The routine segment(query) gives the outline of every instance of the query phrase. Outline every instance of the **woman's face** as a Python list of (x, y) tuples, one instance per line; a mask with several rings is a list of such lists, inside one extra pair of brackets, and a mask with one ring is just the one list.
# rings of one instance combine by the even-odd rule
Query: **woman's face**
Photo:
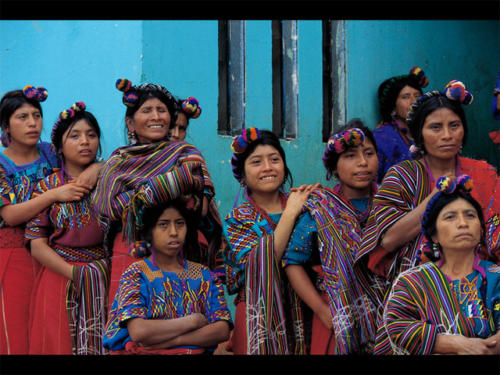
[(185, 220), (178, 210), (170, 206), (169, 208), (165, 209), (158, 219), (152, 231), (152, 244), (155, 250), (155, 256), (158, 257), (171, 258), (177, 256), (183, 248), (187, 232), (187, 225)]
[(268, 145), (258, 145), (255, 149), (246, 159), (244, 165), (244, 170), (245, 174), (244, 179), (245, 183), (252, 193), (269, 193), (278, 191), (281, 186), (284, 182), (285, 174), (285, 167), (284, 162), (278, 150), (272, 146)]
[(362, 145), (351, 147), (340, 155), (337, 164), (337, 168), (334, 172), (338, 177), (339, 181), (342, 185), (343, 192), (350, 198), (357, 198), (359, 193), (364, 194), (370, 190), (372, 182), (375, 180), (378, 168), (378, 157), (373, 144), (367, 137)]
[(421, 95), (420, 91), (410, 86), (405, 85), (398, 95), (393, 112), (393, 115), (400, 119), (406, 119), (408, 115), (408, 112), (411, 106)]
[(455, 112), (447, 108), (439, 108), (427, 116), (422, 128), (422, 136), (425, 149), (428, 154), (436, 158), (443, 159), (450, 159), (455, 157), (459, 152), (462, 146), (464, 135), (464, 127), (460, 118)]
[(184, 141), (186, 137), (186, 132), (188, 125), (188, 119), (186, 115), (182, 112), (179, 112), (175, 123), (170, 129), (169, 132), (169, 139), (172, 141)]
[(65, 162), (78, 166), (84, 167), (90, 164), (95, 160), (99, 146), (99, 138), (94, 128), (84, 119), (80, 119), (67, 129), (62, 136), (62, 147), (61, 151), (64, 156)]
[(40, 111), (35, 107), (30, 104), (25, 103), (15, 111), (12, 114), (9, 119), (9, 127), (6, 131), (10, 134), (11, 142), (33, 147), (39, 140), (41, 134), (43, 123), (42, 117)]
[(431, 240), (440, 244), (444, 251), (449, 250), (472, 250), (479, 244), (481, 237), (481, 225), (477, 211), (471, 204), (462, 198), (458, 198), (444, 207), (439, 214), (436, 221), (436, 233)]
[(127, 117), (126, 121), (129, 131), (135, 132), (138, 142), (142, 144), (147, 143), (151, 143), (161, 141), (167, 137), (171, 119), (167, 106), (157, 98), (150, 98), (144, 102), (134, 114), (133, 117)]

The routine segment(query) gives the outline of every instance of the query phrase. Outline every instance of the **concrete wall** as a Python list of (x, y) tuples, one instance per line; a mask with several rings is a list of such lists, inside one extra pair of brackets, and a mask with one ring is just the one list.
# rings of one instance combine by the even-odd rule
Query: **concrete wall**
[[(191, 122), (187, 139), (201, 150), (206, 159), (214, 181), (222, 215), (231, 210), (238, 188), (229, 166), (231, 137), (217, 135), (218, 65), (218, 22), (214, 20), (200, 21), (0, 21), (0, 93), (30, 84), (46, 86), (50, 96), (43, 105), (45, 128), (42, 138), (48, 141), (51, 127), (59, 112), (77, 100), (83, 100), (98, 119), (103, 129), (103, 156), (107, 157), (115, 148), (125, 144), (124, 116), (125, 108), (121, 102), (121, 94), (114, 87), (116, 78), (129, 78), (133, 83), (152, 82), (163, 84), (179, 97), (194, 96), (198, 98), (203, 109), (201, 117)], [(430, 78), (428, 89), (439, 89), (451, 79), (462, 79), (476, 98), (467, 111), (470, 128), (470, 138), (464, 154), (483, 158), (499, 166), (500, 155), (485, 133), (499, 127), (490, 114), (491, 95), (500, 59), (500, 39), (498, 21), (345, 21), (347, 110), (347, 118), (360, 117), (372, 128), (379, 120), (376, 93), (378, 85), (387, 77), (407, 73), (412, 66), (419, 64)], [(283, 142), (295, 184), (317, 182), (326, 183), (321, 158), (324, 146), (321, 140), (322, 108), (322, 72), (321, 21), (301, 21), (298, 25), (299, 134), (297, 139)], [(268, 129), (272, 128), (271, 45), (271, 21), (246, 21), (246, 124)]]

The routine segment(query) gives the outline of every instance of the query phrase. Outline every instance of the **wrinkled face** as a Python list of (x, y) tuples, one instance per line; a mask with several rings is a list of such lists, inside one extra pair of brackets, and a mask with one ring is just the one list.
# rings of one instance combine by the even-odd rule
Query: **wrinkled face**
[(169, 139), (172, 141), (184, 141), (186, 137), (186, 132), (188, 125), (188, 119), (186, 115), (182, 112), (178, 112), (177, 119), (174, 125), (170, 128), (169, 133)]
[(134, 114), (133, 117), (127, 117), (126, 121), (129, 131), (134, 131), (139, 143), (151, 143), (161, 141), (167, 137), (171, 118), (167, 106), (157, 98), (150, 98), (144, 102)]
[(99, 137), (94, 129), (84, 118), (76, 122), (65, 131), (62, 137), (62, 151), (66, 163), (70, 163), (79, 166), (87, 166), (95, 160), (99, 146)]
[(268, 145), (258, 145), (245, 161), (244, 168), (245, 175), (243, 179), (252, 193), (268, 193), (277, 191), (284, 182), (285, 170), (284, 162), (278, 150), (272, 146)]
[(439, 214), (436, 223), (436, 234), (432, 237), (433, 242), (439, 243), (444, 250), (465, 249), (474, 249), (480, 241), (481, 237), (481, 225), (477, 211), (471, 204), (462, 198), (458, 198), (443, 208)]
[(422, 128), (422, 136), (425, 148), (428, 154), (439, 159), (449, 159), (455, 157), (458, 153), (463, 143), (464, 131), (464, 127), (459, 116), (451, 110), (447, 108), (439, 108), (427, 116)]
[(358, 193), (351, 197), (349, 193), (364, 192), (369, 191), (372, 183), (376, 178), (378, 167), (378, 157), (373, 144), (367, 137), (362, 145), (351, 147), (340, 155), (337, 164), (337, 168), (334, 172), (338, 177), (339, 182), (341, 183), (343, 192), (351, 198), (357, 197)]
[(155, 250), (156, 257), (162, 257), (171, 258), (177, 256), (180, 252), (184, 244), (187, 232), (187, 225), (185, 220), (178, 210), (170, 206), (169, 208), (165, 209), (158, 219), (152, 231), (152, 244)]
[(421, 91), (417, 90), (410, 86), (406, 85), (400, 92), (396, 100), (395, 107), (393, 112), (398, 118), (402, 119), (406, 119), (408, 115), (408, 112), (412, 104), (421, 96)]
[(36, 145), (39, 140), (43, 124), (42, 116), (38, 109), (30, 104), (25, 103), (12, 114), (9, 120), (9, 128), (6, 130), (10, 135), (12, 143), (17, 143), (28, 146)]

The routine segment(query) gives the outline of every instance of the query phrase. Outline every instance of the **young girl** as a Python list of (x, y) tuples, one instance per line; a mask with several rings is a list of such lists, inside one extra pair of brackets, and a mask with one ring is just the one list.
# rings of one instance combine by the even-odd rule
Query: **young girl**
[(310, 354), (346, 354), (367, 351), (374, 341), (374, 306), (363, 288), (368, 287), (363, 272), (353, 268), (354, 257), (358, 249), (363, 228), (366, 222), (376, 188), (375, 180), (378, 166), (377, 149), (372, 133), (358, 119), (354, 119), (329, 138), (323, 159), (329, 180), (333, 174), (339, 182), (333, 189), (325, 188), (314, 190), (305, 205), (307, 210), (298, 220), (282, 261), (290, 283), (300, 298), (314, 311)]
[(41, 211), (56, 202), (79, 200), (95, 183), (98, 171), (93, 165), (88, 172), (81, 175), (78, 181), (43, 193), (32, 199), (31, 194), (38, 180), (51, 174), (59, 162), (49, 143), (39, 141), (43, 124), (41, 102), (47, 99), (47, 90), (42, 87), (35, 87), (28, 85), (22, 90), (16, 90), (6, 93), (0, 102), (0, 122), (2, 133), (2, 144), (5, 148), (0, 154), (0, 308), (0, 354), (28, 354), (28, 322), (30, 297), (36, 272), (39, 265), (29, 254), (24, 245), (24, 237), (25, 223)]
[(177, 104), (179, 108), (176, 115), (176, 119), (174, 123), (169, 130), (169, 139), (172, 141), (183, 141), (185, 140), (190, 119), (195, 119), (199, 117), (201, 113), (201, 108), (197, 99), (193, 97), (189, 97), (184, 100), (177, 100)]
[[(99, 226), (91, 205), (89, 193), (85, 192), (81, 199), (63, 203), (54, 203), (27, 223), (25, 236), (30, 247), (32, 256), (42, 264), (41, 270), (37, 276), (32, 298), (30, 318), (30, 354), (103, 354), (102, 338), (106, 317), (106, 302), (109, 261), (103, 247), (104, 234)], [(53, 127), (51, 138), (53, 146), (61, 160), (61, 168), (38, 183), (32, 196), (36, 197), (68, 184), (82, 173), (95, 160), (99, 147), (100, 128), (94, 116), (86, 110), (84, 102), (77, 102), (68, 110), (61, 112), (60, 117)]]
[(110, 350), (112, 354), (194, 354), (211, 353), (219, 343), (227, 340), (232, 323), (225, 299), (222, 284), (206, 266), (187, 260), (185, 256), (199, 251), (196, 233), (198, 217), (194, 209), (200, 203), (194, 203), (194, 197), (186, 200), (178, 198), (147, 209), (144, 213), (143, 243), (134, 249), (147, 258), (131, 264), (123, 274), (111, 309), (104, 340), (104, 346)]
[(284, 185), (290, 176), (290, 172), (286, 164), (285, 154), (277, 136), (271, 132), (251, 127), (243, 130), (242, 135), (235, 139), (231, 147), (233, 151), (232, 163), (233, 175), (245, 189), (245, 201), (228, 214), (224, 223), (224, 228), (229, 245), (225, 250), (223, 255), (226, 269), (226, 281), (229, 294), (237, 294), (234, 302), (236, 306), (235, 326), (228, 348), (236, 354), (305, 354), (306, 341), (301, 322), (300, 308), (296, 296), (288, 293), (288, 286), (279, 263), (298, 215), (314, 186), (302, 186), (288, 194), (284, 193)]

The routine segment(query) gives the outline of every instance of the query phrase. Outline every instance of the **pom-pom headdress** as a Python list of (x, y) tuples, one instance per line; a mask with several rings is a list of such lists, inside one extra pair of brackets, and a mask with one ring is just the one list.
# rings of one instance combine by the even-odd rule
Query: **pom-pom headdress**
[(86, 104), (82, 101), (78, 101), (80, 102), (76, 102), (68, 109), (61, 111), (57, 120), (54, 124), (52, 129), (51, 136), (51, 141), (53, 146), (55, 147), (56, 140), (59, 133), (66, 131), (67, 127), (70, 124), (66, 121), (75, 117), (76, 113), (86, 110)]
[(239, 157), (247, 148), (251, 143), (256, 141), (261, 138), (261, 134), (258, 128), (253, 127), (249, 127), (242, 130), (242, 134), (234, 139), (231, 145), (231, 149), (233, 153), (231, 161), (233, 175), (236, 179), (241, 182), (242, 176), (238, 171), (237, 162)]
[(197, 99), (193, 97), (189, 97), (181, 102), (181, 110), (185, 113), (188, 118), (192, 118), (195, 119), (199, 117), (201, 113), (202, 110)]
[(463, 82), (456, 80), (451, 80), (445, 87), (441, 92), (444, 95), (449, 99), (458, 101), (464, 105), (470, 105), (473, 100), (473, 95), (468, 91), (467, 91), (465, 86)]
[(334, 134), (330, 137), (328, 141), (322, 158), (324, 165), (327, 170), (327, 179), (331, 179), (330, 162), (331, 158), (344, 152), (349, 148), (357, 146), (363, 143), (365, 139), (365, 136), (362, 130), (358, 128), (351, 128), (344, 131)]
[(39, 102), (42, 102), (46, 100), (48, 96), (48, 94), (47, 90), (43, 87), (36, 87), (36, 88), (30, 85), (26, 85), (22, 90), (25, 97), (29, 99), (35, 100)]
[(132, 89), (132, 83), (130, 80), (124, 79), (118, 79), (115, 84), (116, 88), (124, 93), (122, 99), (123, 103), (127, 106), (130, 107), (134, 107), (135, 105), (138, 101), (138, 95), (135, 90)]

